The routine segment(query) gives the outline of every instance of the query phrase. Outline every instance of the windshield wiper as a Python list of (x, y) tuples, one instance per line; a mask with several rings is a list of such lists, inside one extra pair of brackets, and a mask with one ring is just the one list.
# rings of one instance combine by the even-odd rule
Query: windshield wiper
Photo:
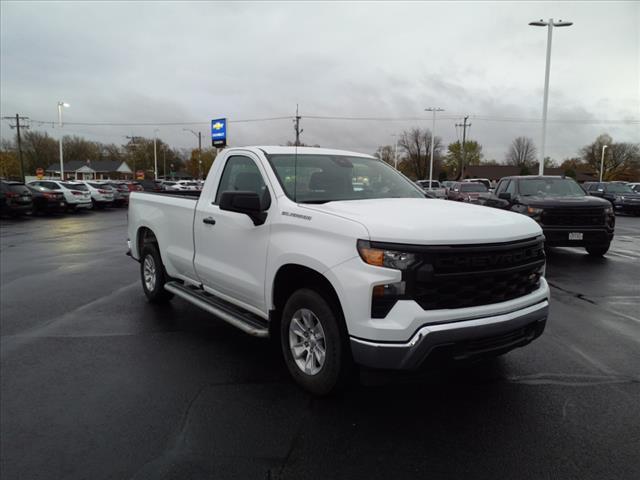
[(329, 202), (333, 200), (307, 200), (305, 201), (300, 201), (297, 203), (304, 204), (323, 204)]

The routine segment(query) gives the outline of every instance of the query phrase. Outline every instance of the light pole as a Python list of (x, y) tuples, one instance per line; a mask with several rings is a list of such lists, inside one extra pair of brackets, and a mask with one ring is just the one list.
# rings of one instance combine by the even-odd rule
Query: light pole
[(395, 168), (397, 171), (398, 167), (398, 152), (397, 154), (398, 146), (398, 139), (399, 135), (397, 134), (393, 134), (390, 136), (395, 137), (395, 143), (394, 162)]
[(436, 112), (444, 111), (444, 109), (437, 107), (432, 107), (424, 109), (433, 113), (432, 120), (431, 144), (430, 153), (430, 162), (429, 185), (429, 190), (433, 189), (432, 188), (432, 180), (434, 157), (435, 131), (435, 126)]
[(553, 27), (567, 27), (572, 25), (572, 22), (564, 22), (561, 20), (555, 23), (552, 18), (547, 22), (541, 20), (528, 23), (531, 26), (544, 26), (548, 27), (547, 38), (546, 65), (545, 72), (544, 98), (543, 101), (543, 117), (541, 149), (541, 159), (539, 162), (539, 175), (543, 175), (545, 154), (546, 134), (547, 111), (550, 69), (550, 65), (552, 41), (552, 33)]
[(154, 179), (158, 181), (158, 175), (157, 154), (157, 149), (156, 145), (157, 139), (157, 133), (160, 129), (154, 129)]
[(605, 151), (608, 147), (608, 145), (603, 145), (602, 147), (600, 172), (600, 176), (599, 181), (602, 182), (603, 180), (603, 167), (604, 161)]
[(194, 134), (198, 139), (198, 174), (200, 179), (202, 177), (201, 170), (202, 165), (201, 154), (201, 132), (195, 132), (194, 130), (188, 129), (185, 128), (184, 131), (188, 131)]
[[(64, 175), (63, 152), (63, 135), (60, 131), (59, 146), (60, 170), (60, 178), (62, 182), (64, 179)], [(57, 105), (58, 107), (58, 124), (61, 129), (63, 125), (62, 118), (62, 111), (63, 107), (67, 108), (71, 106), (67, 103), (60, 100)]]

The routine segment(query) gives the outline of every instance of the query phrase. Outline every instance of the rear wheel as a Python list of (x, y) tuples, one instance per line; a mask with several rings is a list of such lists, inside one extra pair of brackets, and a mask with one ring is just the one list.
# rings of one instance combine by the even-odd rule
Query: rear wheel
[(148, 299), (152, 303), (162, 303), (171, 299), (174, 295), (164, 289), (164, 286), (167, 281), (167, 276), (158, 250), (155, 244), (144, 245), (140, 264), (141, 266), (141, 279), (144, 292)]
[(610, 243), (606, 243), (608, 244), (592, 245), (587, 245), (585, 248), (589, 255), (595, 257), (601, 257), (605, 255), (609, 249), (610, 245)]
[(318, 292), (308, 289), (300, 289), (292, 294), (284, 306), (280, 330), (281, 343), (284, 359), (290, 373), (298, 384), (312, 393), (319, 395), (326, 395), (344, 386), (353, 366), (352, 360), (348, 345), (348, 337), (341, 321), (340, 313)]

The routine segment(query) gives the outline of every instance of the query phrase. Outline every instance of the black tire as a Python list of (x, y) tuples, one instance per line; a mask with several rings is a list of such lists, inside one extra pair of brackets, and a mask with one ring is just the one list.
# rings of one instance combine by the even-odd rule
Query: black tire
[[(150, 303), (163, 303), (171, 299), (174, 295), (163, 288), (168, 279), (156, 244), (148, 244), (143, 247), (140, 262), (140, 273), (143, 290), (147, 298)], [(152, 268), (148, 271), (153, 279), (152, 281), (145, 280), (145, 270), (148, 266)]]
[[(349, 348), (348, 337), (339, 308), (334, 306), (322, 295), (316, 291), (304, 288), (296, 291), (288, 299), (283, 310), (280, 326), (280, 334), (283, 356), (290, 373), (296, 382), (304, 389), (316, 395), (327, 395), (344, 387), (353, 369), (353, 362)], [(315, 317), (314, 321), (321, 325), (324, 338), (322, 342), (325, 350), (324, 360), (317, 373), (306, 373), (297, 365), (290, 343), (290, 326), (294, 320), (294, 315), (304, 310), (312, 312)], [(314, 363), (316, 358), (311, 352), (307, 352), (305, 358), (312, 355)]]
[(606, 243), (608, 244), (591, 245), (587, 245), (585, 248), (589, 255), (595, 257), (601, 257), (605, 255), (609, 249), (610, 247), (610, 243)]

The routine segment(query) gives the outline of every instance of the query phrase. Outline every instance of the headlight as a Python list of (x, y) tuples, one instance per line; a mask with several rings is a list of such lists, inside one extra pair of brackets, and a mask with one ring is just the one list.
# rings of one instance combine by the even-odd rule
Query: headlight
[(609, 206), (611, 207), (606, 207), (604, 210), (605, 214), (613, 214), (613, 207)]
[(526, 213), (529, 215), (534, 216), (536, 216), (542, 214), (543, 210), (544, 209), (532, 207), (527, 207)]
[(401, 270), (405, 270), (409, 266), (415, 261), (415, 254), (411, 253), (391, 250), (380, 249), (371, 247), (370, 242), (363, 240), (358, 240), (357, 245), (357, 249), (363, 261), (370, 265), (378, 266)]

